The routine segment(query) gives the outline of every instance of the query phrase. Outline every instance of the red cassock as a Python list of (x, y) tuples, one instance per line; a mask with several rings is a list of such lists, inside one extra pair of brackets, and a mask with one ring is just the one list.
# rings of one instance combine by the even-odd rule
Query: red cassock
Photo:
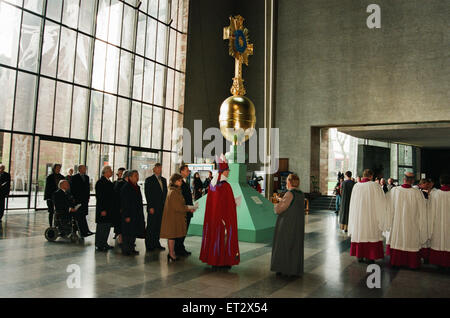
[(240, 258), (238, 240), (238, 235), (236, 206), (235, 199), (230, 184), (225, 181), (221, 181), (216, 186), (210, 185), (207, 196), (205, 213), (204, 218), (202, 243), (200, 255), (200, 260), (203, 262), (213, 266), (230, 266), (239, 264)]

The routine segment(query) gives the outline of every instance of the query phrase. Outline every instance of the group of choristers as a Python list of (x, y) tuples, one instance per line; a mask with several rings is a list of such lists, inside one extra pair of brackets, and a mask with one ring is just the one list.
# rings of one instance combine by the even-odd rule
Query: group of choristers
[(415, 175), (409, 172), (405, 173), (402, 186), (394, 187), (386, 195), (378, 183), (372, 181), (373, 173), (370, 169), (365, 169), (362, 181), (355, 184), (352, 189), (349, 210), (348, 233), (351, 237), (350, 255), (357, 257), (359, 261), (367, 261), (372, 263), (377, 259), (384, 259), (383, 238), (386, 237), (386, 254), (390, 256), (390, 265), (398, 267), (420, 268), (422, 261), (445, 268), (450, 267), (450, 176), (444, 175), (440, 177), (441, 189), (433, 189), (428, 192), (427, 198), (421, 190), (413, 186), (415, 179)]

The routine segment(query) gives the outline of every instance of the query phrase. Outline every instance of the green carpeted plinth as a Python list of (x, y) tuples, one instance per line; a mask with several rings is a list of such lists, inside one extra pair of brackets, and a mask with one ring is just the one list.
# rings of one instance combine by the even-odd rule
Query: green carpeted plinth
[[(239, 241), (252, 242), (264, 242), (271, 241), (276, 221), (276, 216), (273, 204), (247, 184), (246, 176), (247, 168), (245, 164), (241, 163), (232, 163), (233, 159), (229, 160), (230, 173), (228, 181), (232, 188), (235, 197), (242, 196), (242, 202), (237, 208), (238, 234)], [(199, 208), (194, 213), (189, 228), (188, 234), (198, 236), (202, 236), (204, 216), (207, 195), (205, 195), (198, 200)], [(232, 146), (232, 151), (226, 157), (235, 157), (236, 146)]]

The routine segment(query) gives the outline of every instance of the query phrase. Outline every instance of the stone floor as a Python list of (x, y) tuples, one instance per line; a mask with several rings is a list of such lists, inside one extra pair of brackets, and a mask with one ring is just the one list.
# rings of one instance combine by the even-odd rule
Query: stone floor
[[(46, 241), (43, 234), (48, 222), (47, 212), (28, 213), (10, 213), (4, 217), (0, 232), (0, 297), (179, 297), (183, 298), (198, 297), (335, 297), (450, 297), (450, 276), (448, 272), (443, 272), (430, 265), (424, 265), (420, 270), (392, 269), (387, 262), (388, 258), (377, 263), (381, 268), (381, 289), (369, 289), (366, 284), (368, 274), (366, 264), (358, 263), (355, 258), (349, 256), (350, 239), (337, 228), (337, 219), (334, 213), (317, 213), (306, 216), (305, 253), (305, 274), (299, 278), (278, 277), (269, 270), (271, 251), (270, 242), (257, 244), (240, 242), (241, 263), (227, 272), (215, 272), (198, 260), (201, 237), (187, 237), (186, 246), (193, 255), (175, 263), (167, 264), (165, 251), (145, 254), (144, 241), (138, 239), (137, 248), (142, 254), (133, 258), (122, 256), (118, 248), (105, 253), (94, 251), (94, 237), (87, 238), (83, 244), (73, 244), (62, 240), (52, 243)], [(70, 274), (67, 270), (72, 263), (80, 266), (81, 288), (68, 288), (67, 281)], [(92, 210), (90, 216), (90, 228), (95, 231)], [(111, 235), (109, 244), (114, 244)]]

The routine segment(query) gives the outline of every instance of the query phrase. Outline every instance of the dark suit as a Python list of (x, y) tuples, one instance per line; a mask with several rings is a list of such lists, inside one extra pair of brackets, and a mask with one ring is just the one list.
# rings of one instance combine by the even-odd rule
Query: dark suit
[(54, 207), (53, 196), (53, 195), (58, 189), (58, 182), (65, 179), (63, 175), (61, 174), (57, 174), (53, 173), (49, 175), (48, 175), (46, 179), (46, 181), (44, 193), (44, 200), (46, 200), (48, 208), (49, 216), (49, 222), (51, 228), (53, 224)]
[(79, 224), (80, 230), (82, 236), (86, 236), (89, 231), (89, 228), (86, 220), (86, 216), (88, 215), (89, 202), (90, 196), (90, 180), (88, 175), (84, 175), (84, 181), (82, 176), (78, 173), (72, 176), (71, 185), (71, 192), (77, 202), (81, 204), (81, 206), (77, 211), (75, 216)]
[[(162, 218), (165, 202), (167, 195), (167, 183), (165, 178), (161, 177), (161, 182), (163, 187), (162, 190), (160, 184), (155, 174), (145, 179), (145, 194), (147, 202), (147, 210), (148, 214), (147, 218), (146, 239), (146, 248), (151, 249), (156, 248), (161, 246), (159, 241), (160, 237), (160, 233)], [(150, 214), (150, 210), (152, 207), (154, 210), (154, 215)]]
[[(122, 186), (120, 193), (121, 209), (122, 213), (121, 216), (122, 222), (121, 227), (123, 240), (122, 247), (122, 252), (130, 252), (134, 250), (134, 245), (136, 238), (145, 238), (145, 224), (141, 191), (139, 186), (134, 187), (133, 185), (128, 182)], [(126, 222), (126, 218), (130, 218), (130, 222)]]
[(212, 180), (212, 179), (208, 177), (209, 178), (206, 178), (203, 184), (203, 188), (205, 189), (205, 194), (207, 194), (209, 189), (209, 186)]
[[(95, 188), (96, 202), (96, 221), (97, 225), (95, 237), (95, 243), (96, 247), (103, 248), (108, 246), (107, 242), (112, 224), (114, 211), (115, 202), (114, 200), (115, 196), (113, 184), (110, 180), (103, 176), (96, 182)], [(102, 211), (107, 211), (105, 216), (100, 215)]]
[(114, 201), (115, 199), (113, 220), (114, 232), (116, 235), (121, 234), (121, 201), (120, 194), (122, 187), (128, 182), (123, 178), (119, 179), (113, 183), (115, 196)]
[(66, 231), (65, 229), (67, 224), (71, 225), (71, 217), (74, 213), (70, 212), (70, 208), (72, 208), (75, 206), (75, 202), (73, 198), (69, 192), (65, 192), (61, 189), (57, 189), (59, 190), (55, 191), (52, 197), (52, 202), (54, 202), (55, 214), (55, 226), (58, 226), (62, 231)]
[[(183, 179), (183, 182), (181, 186), (182, 194), (184, 198), (185, 202), (185, 205), (193, 205), (192, 194), (190, 188), (190, 187)], [(181, 237), (183, 238), (177, 238), (175, 241), (175, 253), (182, 254), (185, 250), (184, 242), (185, 238), (186, 237)], [(187, 233), (190, 222), (193, 215), (191, 212), (186, 212), (186, 233)]]
[(4, 214), (5, 206), (5, 200), (8, 195), (9, 197), (10, 188), (10, 184), (11, 178), (9, 173), (5, 172), (4, 172), (0, 174), (0, 222)]
[(61, 189), (57, 189), (59, 190), (55, 191), (52, 197), (52, 201), (54, 202), (55, 214), (57, 216), (67, 216), (71, 214), (68, 214), (72, 212), (68, 211), (75, 206), (75, 203), (72, 196), (67, 192), (66, 192)]

